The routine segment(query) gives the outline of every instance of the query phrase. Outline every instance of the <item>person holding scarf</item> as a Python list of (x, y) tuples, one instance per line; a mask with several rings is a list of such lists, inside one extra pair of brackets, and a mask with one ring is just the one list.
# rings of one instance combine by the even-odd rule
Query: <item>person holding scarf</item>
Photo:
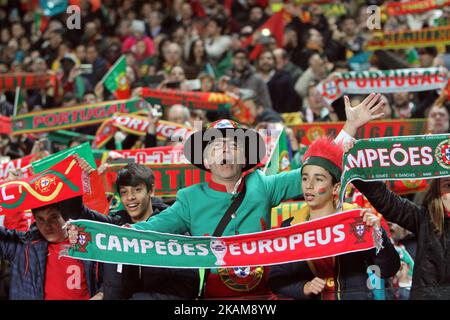
[[(199, 168), (211, 172), (211, 182), (201, 183), (179, 190), (174, 204), (146, 221), (133, 224), (132, 228), (138, 230), (148, 230), (174, 234), (189, 234), (193, 236), (226, 236), (251, 233), (269, 229), (271, 209), (284, 200), (295, 198), (301, 196), (301, 173), (300, 169), (269, 176), (256, 169), (265, 156), (265, 146), (263, 138), (254, 130), (242, 128), (237, 122), (225, 118), (212, 123), (207, 129), (193, 133), (184, 144), (184, 152), (187, 160)], [(271, 293), (267, 284), (268, 267), (242, 267), (240, 268), (221, 268), (205, 272), (204, 283), (201, 296), (206, 298), (269, 297)], [(379, 95), (371, 94), (360, 105), (353, 107), (349, 106), (346, 110), (348, 120), (336, 139), (338, 141), (345, 141), (350, 138), (346, 132), (354, 132), (355, 128), (382, 116), (379, 112), (383, 103), (379, 101)], [(78, 236), (76, 228), (72, 228), (71, 245), (76, 244)], [(230, 219), (223, 225), (222, 221), (225, 215)], [(234, 204), (239, 204), (231, 211)]]
[[(425, 194), (422, 205), (417, 204), (390, 191), (385, 183), (380, 181), (372, 182), (365, 182), (361, 180), (352, 180), (353, 185), (369, 200), (370, 204), (388, 220), (415, 234), (417, 241), (417, 247), (410, 295), (410, 299), (450, 299), (450, 177), (445, 177), (432, 180)], [(352, 148), (354, 144), (350, 143), (345, 146), (346, 151)], [(354, 137), (355, 132), (347, 132)], [(435, 105), (433, 109), (440, 110)]]
[[(376, 248), (366, 251), (357, 252), (309, 261), (303, 261), (273, 266), (269, 275), (269, 283), (273, 291), (277, 294), (296, 299), (315, 299), (330, 300), (353, 299), (372, 299), (373, 296), (367, 285), (368, 281), (368, 267), (376, 265), (381, 273), (376, 275), (384, 279), (395, 275), (400, 266), (400, 259), (386, 232), (381, 226), (381, 218), (366, 209), (363, 214), (363, 220), (367, 226), (375, 228), (375, 232), (381, 233), (383, 246), (378, 253)], [(303, 165), (301, 171), (302, 192), (306, 203), (296, 215), (284, 221), (282, 227), (292, 225), (325, 217), (338, 211), (336, 200), (339, 192), (342, 169), (343, 147), (334, 143), (330, 138), (324, 137), (313, 142), (305, 153)], [(344, 203), (343, 211), (354, 209), (357, 205)]]

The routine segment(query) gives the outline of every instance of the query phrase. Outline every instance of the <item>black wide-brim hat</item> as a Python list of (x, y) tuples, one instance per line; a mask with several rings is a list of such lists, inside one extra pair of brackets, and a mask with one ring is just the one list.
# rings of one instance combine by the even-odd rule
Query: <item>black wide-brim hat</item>
[(244, 153), (246, 162), (243, 168), (243, 172), (249, 170), (261, 163), (265, 156), (266, 150), (264, 140), (258, 132), (252, 129), (242, 128), (236, 121), (225, 119), (214, 122), (205, 129), (195, 132), (188, 138), (184, 144), (184, 155), (189, 162), (202, 170), (209, 171), (204, 165), (204, 151), (208, 144), (218, 138), (231, 138), (241, 143), (244, 148)]

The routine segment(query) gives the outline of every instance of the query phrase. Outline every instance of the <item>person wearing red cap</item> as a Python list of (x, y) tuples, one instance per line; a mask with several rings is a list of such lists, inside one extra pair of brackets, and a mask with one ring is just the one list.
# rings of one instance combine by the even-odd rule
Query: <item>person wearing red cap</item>
[[(363, 218), (367, 226), (372, 226), (382, 233), (383, 247), (377, 254), (375, 249), (309, 261), (304, 261), (275, 266), (270, 269), (269, 283), (273, 291), (278, 294), (296, 299), (309, 299), (320, 298), (324, 300), (349, 299), (373, 299), (372, 293), (367, 286), (367, 267), (373, 265), (379, 266), (381, 278), (387, 278), (395, 275), (400, 266), (400, 261), (397, 253), (380, 223), (380, 217), (367, 210), (364, 214)], [(296, 215), (283, 222), (282, 227), (325, 217), (338, 211), (336, 200), (339, 192), (342, 169), (343, 147), (333, 142), (330, 138), (324, 137), (313, 142), (305, 153), (303, 165), (301, 169), (303, 195), (306, 203)], [(343, 210), (354, 209), (356, 205), (343, 203)]]

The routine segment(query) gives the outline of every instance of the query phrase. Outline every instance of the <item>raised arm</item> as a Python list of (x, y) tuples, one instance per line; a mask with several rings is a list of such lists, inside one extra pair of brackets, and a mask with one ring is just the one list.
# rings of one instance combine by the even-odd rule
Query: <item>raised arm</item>
[(374, 208), (383, 215), (386, 220), (393, 222), (410, 231), (417, 235), (421, 222), (426, 216), (424, 207), (419, 206), (413, 202), (399, 196), (387, 188), (387, 185), (383, 182), (375, 181), (377, 182), (366, 182), (359, 180), (355, 180), (351, 182), (369, 201)]

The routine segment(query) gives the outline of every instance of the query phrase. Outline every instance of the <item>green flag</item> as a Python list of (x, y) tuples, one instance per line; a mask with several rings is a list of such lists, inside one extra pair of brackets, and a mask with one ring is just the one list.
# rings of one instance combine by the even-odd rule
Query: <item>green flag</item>
[[(14, 103), (13, 116), (15, 116), (18, 114), (20, 114), (23, 109), (26, 108), (26, 104), (24, 100), (21, 88), (20, 86), (16, 87), (16, 91)], [(26, 110), (25, 111), (26, 113)]]
[(68, 156), (76, 154), (81, 158), (85, 159), (94, 169), (98, 169), (97, 168), (94, 157), (90, 146), (88, 142), (79, 145), (50, 155), (40, 160), (36, 161), (32, 164), (33, 169), (35, 174), (44, 171), (68, 157)]
[(270, 159), (265, 167), (265, 171), (266, 175), (272, 175), (281, 172), (286, 171), (290, 171), (291, 167), (290, 160), (290, 155), (288, 147), (287, 138), (284, 127), (279, 134), (278, 140), (270, 156)]

